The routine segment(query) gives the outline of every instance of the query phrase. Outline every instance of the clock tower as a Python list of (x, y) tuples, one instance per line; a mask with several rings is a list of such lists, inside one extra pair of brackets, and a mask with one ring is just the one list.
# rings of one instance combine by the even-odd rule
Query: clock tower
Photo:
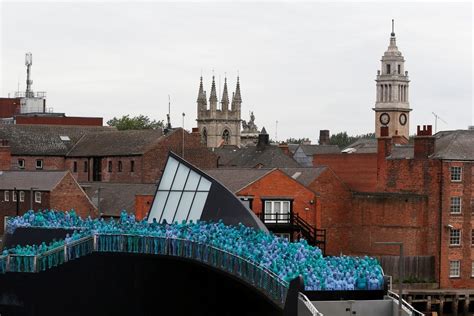
[(396, 39), (394, 31), (394, 22), (392, 19), (392, 29), (389, 47), (382, 57), (381, 62), (381, 70), (377, 70), (376, 85), (376, 103), (373, 109), (375, 112), (375, 129), (376, 137), (380, 138), (380, 126), (388, 126), (388, 137), (399, 136), (404, 137), (407, 141), (409, 137), (409, 114), (411, 110), (409, 104), (409, 84), (408, 71), (405, 71), (404, 62), (404, 58), (396, 45)]

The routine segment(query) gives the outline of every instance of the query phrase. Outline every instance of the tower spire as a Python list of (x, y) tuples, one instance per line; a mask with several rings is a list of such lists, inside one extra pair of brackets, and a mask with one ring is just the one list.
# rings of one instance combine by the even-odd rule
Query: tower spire
[(227, 85), (227, 81), (225, 76), (223, 92), (221, 103), (222, 107), (221, 108), (226, 111), (228, 110), (229, 100)]
[(391, 36), (395, 36), (394, 27), (394, 19), (392, 19), (392, 29)]
[(237, 78), (237, 82), (235, 94), (235, 101), (240, 102), (242, 101), (241, 96), (240, 88), (239, 75)]
[(199, 109), (201, 109), (205, 110), (207, 105), (206, 95), (204, 90), (203, 87), (203, 79), (201, 75), (200, 79), (200, 83), (198, 95), (197, 101)]
[(211, 90), (209, 101), (210, 103), (210, 108), (211, 112), (217, 110), (217, 96), (215, 80), (215, 76), (213, 76)]

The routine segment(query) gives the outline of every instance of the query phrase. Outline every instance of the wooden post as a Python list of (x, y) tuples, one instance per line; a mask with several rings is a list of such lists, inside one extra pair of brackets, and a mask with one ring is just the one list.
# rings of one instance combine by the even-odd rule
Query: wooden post
[(439, 316), (443, 316), (444, 314), (444, 304), (445, 298), (442, 294), (442, 296), (440, 296), (439, 301)]
[(463, 315), (467, 316), (469, 313), (469, 305), (470, 301), (469, 297), (469, 293), (465, 293), (465, 297), (463, 307)]
[(453, 298), (452, 305), (452, 312), (454, 316), (457, 316), (458, 314), (458, 308), (459, 298), (459, 294), (456, 293)]
[(426, 311), (430, 313), (432, 312), (432, 305), (431, 296), (427, 296), (426, 307)]

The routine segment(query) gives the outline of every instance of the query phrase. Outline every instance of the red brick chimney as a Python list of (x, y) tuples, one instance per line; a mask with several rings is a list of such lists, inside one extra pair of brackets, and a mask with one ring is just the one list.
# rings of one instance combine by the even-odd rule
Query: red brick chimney
[(395, 135), (392, 136), (392, 144), (397, 144), (404, 145), (409, 143), (409, 140), (404, 136), (398, 135), (398, 130), (395, 130)]
[(434, 153), (435, 145), (435, 139), (432, 135), (432, 125), (423, 125), (423, 129), (418, 124), (417, 129), (417, 134), (414, 140), (414, 159), (426, 159)]
[(319, 145), (329, 145), (330, 143), (330, 138), (329, 136), (330, 134), (329, 130), (320, 130), (319, 143)]
[(8, 140), (4, 139), (0, 139), (0, 170), (5, 171), (10, 170), (11, 168), (11, 149)]
[(290, 157), (291, 157), (291, 153), (290, 153), (288, 144), (286, 143), (280, 143), (278, 146), (282, 151), (284, 154)]

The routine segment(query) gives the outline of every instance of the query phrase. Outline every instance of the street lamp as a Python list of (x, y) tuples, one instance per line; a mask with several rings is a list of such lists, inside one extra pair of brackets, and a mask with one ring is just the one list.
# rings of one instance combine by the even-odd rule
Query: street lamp
[(395, 246), (399, 246), (400, 253), (399, 254), (399, 276), (398, 280), (399, 294), (399, 305), (398, 309), (399, 313), (399, 316), (403, 316), (402, 307), (402, 298), (403, 290), (402, 286), (403, 270), (403, 261), (404, 257), (403, 248), (403, 242), (376, 242), (374, 243), (380, 245)]

